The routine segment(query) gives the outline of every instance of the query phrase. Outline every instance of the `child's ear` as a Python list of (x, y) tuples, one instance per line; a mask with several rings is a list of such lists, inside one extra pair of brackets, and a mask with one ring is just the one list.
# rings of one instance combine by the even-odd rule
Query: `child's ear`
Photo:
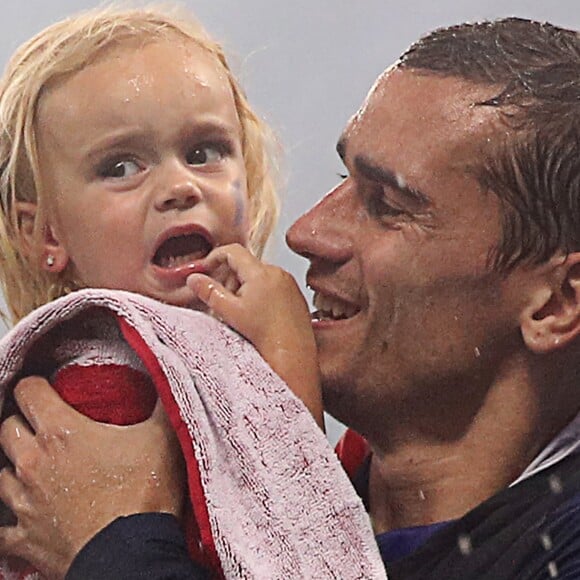
[(69, 261), (69, 257), (65, 247), (60, 243), (51, 225), (45, 224), (39, 233), (36, 226), (37, 210), (37, 205), (29, 202), (17, 202), (16, 207), (20, 240), (25, 254), (32, 261), (39, 260), (39, 267), (49, 272), (58, 273), (65, 269)]
[(534, 291), (528, 306), (522, 314), (521, 321), (521, 330), (524, 341), (530, 350), (538, 354), (549, 353), (572, 343), (580, 333), (580, 252), (576, 252), (553, 261), (553, 266), (544, 280)]

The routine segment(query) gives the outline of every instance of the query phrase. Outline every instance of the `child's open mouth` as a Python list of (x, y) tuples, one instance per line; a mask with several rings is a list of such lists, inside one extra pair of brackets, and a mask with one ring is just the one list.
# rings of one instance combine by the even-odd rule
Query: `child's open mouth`
[(164, 241), (157, 250), (153, 258), (153, 263), (161, 268), (170, 269), (177, 268), (203, 258), (207, 256), (212, 249), (211, 243), (202, 235), (198, 233), (192, 233), (181, 235), (173, 236)]

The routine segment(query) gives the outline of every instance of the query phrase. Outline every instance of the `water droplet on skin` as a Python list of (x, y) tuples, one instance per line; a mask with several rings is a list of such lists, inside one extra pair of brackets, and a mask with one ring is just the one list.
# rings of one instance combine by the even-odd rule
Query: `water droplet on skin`
[(424, 501), (426, 499), (425, 494), (423, 490), (419, 490), (419, 496), (420, 500)]
[(21, 437), (21, 433), (19, 428), (17, 427), (15, 428), (16, 438), (20, 439)]
[(548, 564), (548, 572), (550, 576), (550, 578), (554, 578), (558, 577), (558, 571), (556, 563), (554, 561), (550, 561)]
[(316, 229), (312, 229), (311, 231), (311, 235), (314, 236), (317, 234), (317, 230)]
[(548, 479), (550, 490), (553, 494), (558, 494), (562, 493), (563, 489), (563, 486), (561, 481), (559, 477), (555, 475), (551, 475)]
[(474, 352), (476, 358), (479, 358), (481, 355), (480, 349), (477, 347), (475, 347)]
[(470, 536), (466, 534), (460, 534), (457, 541), (459, 549), (462, 555), (467, 556), (472, 553), (472, 546)]
[(543, 547), (546, 551), (548, 551), (552, 549), (552, 542), (550, 536), (547, 534), (541, 534), (540, 537), (540, 541)]
[(129, 80), (129, 84), (132, 85), (132, 86), (134, 90), (137, 94), (140, 93), (140, 89), (141, 79), (138, 77), (134, 78)]

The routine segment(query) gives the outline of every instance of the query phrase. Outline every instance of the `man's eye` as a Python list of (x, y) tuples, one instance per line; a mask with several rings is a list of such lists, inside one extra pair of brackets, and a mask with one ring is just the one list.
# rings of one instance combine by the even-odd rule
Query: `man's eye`
[(386, 200), (385, 196), (381, 193), (371, 197), (369, 201), (369, 210), (372, 215), (378, 217), (399, 217), (407, 214), (407, 212), (392, 205)]
[(120, 160), (107, 164), (100, 172), (101, 175), (106, 178), (121, 179), (131, 177), (135, 175), (141, 171), (141, 168), (136, 161), (128, 160)]
[(211, 164), (216, 163), (222, 160), (225, 153), (222, 148), (214, 145), (199, 146), (191, 150), (187, 156), (187, 163), (194, 166)]

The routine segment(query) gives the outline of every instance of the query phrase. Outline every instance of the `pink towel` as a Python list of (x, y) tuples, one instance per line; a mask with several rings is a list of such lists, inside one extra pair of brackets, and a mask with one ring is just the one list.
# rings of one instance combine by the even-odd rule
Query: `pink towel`
[[(248, 342), (232, 330), (205, 314), (164, 304), (128, 292), (90, 289), (76, 292), (40, 308), (21, 321), (0, 343), (0, 384), (4, 393), (24, 369), (34, 368), (26, 357), (36, 340), (71, 319), (82, 327), (99, 306), (117, 317), (122, 334), (152, 378), (180, 440), (186, 460), (191, 503), (199, 530), (203, 557), (218, 577), (275, 579), (302, 578), (378, 579), (387, 578), (365, 510), (324, 436), (301, 401), (297, 399)], [(14, 572), (5, 560), (3, 577), (8, 580)]]

